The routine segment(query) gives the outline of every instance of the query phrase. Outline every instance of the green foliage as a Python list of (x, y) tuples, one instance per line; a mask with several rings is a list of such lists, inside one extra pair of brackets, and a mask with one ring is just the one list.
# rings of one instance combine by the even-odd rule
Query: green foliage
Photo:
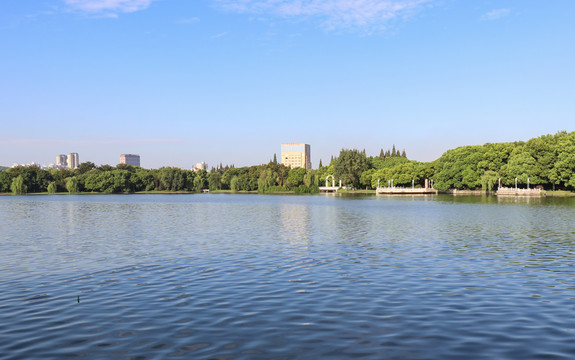
[(50, 183), (47, 188), (47, 192), (51, 194), (55, 194), (57, 192), (57, 188), (56, 181), (55, 183), (54, 181)]
[(96, 168), (95, 164), (92, 162), (82, 162), (84, 163), (79, 164), (77, 169), (76, 170), (77, 173), (79, 174), (83, 174), (87, 172)]
[(368, 162), (365, 154), (355, 149), (350, 150), (342, 149), (338, 158), (334, 162), (334, 175), (341, 180), (344, 185), (350, 185), (354, 187), (359, 187), (360, 183), (361, 174), (368, 169)]
[(113, 191), (111, 191), (115, 193), (134, 192), (134, 183), (132, 180), (132, 174), (130, 171), (122, 169), (117, 169), (112, 171), (113, 177)]
[(84, 186), (87, 191), (110, 193), (114, 193), (114, 176), (112, 171), (97, 171), (89, 175), (85, 180)]
[(302, 168), (292, 168), (294, 169), (290, 169), (288, 174), (286, 186), (289, 189), (297, 187), (303, 184), (305, 175), (306, 175), (306, 169)]
[(435, 187), (440, 190), (445, 190), (451, 188), (459, 188), (474, 189), (480, 185), (480, 175), (484, 172), (478, 173), (478, 162), (482, 160), (484, 149), (482, 146), (476, 145), (474, 146), (466, 146), (450, 150), (443, 154), (438, 161), (438, 171), (434, 177)]
[(13, 179), (11, 185), (11, 192), (15, 195), (21, 195), (26, 193), (27, 191), (27, 186), (24, 182), (24, 179), (22, 175), (19, 175)]
[(318, 172), (314, 170), (309, 169), (311, 170), (307, 170), (304, 176), (303, 181), (304, 185), (309, 188), (314, 186), (318, 187), (318, 179), (316, 173)]
[(39, 192), (46, 191), (49, 182), (53, 181), (51, 174), (47, 171), (42, 169), (35, 165), (33, 166), (19, 166), (5, 170), (9, 175), (13, 177), (22, 176), (23, 181), (27, 188), (27, 192)]
[[(317, 170), (316, 175), (317, 181), (320, 186), (324, 186), (325, 184), (326, 177), (329, 175), (334, 175), (334, 164), (333, 163), (328, 166), (325, 166)], [(334, 179), (336, 183), (340, 180), (338, 179), (334, 176)], [(330, 177), (328, 186), (331, 186), (331, 179)]]
[(12, 177), (9, 172), (5, 171), (0, 171), (0, 193), (5, 193), (11, 191)]
[(234, 175), (230, 182), (230, 190), (234, 191), (238, 191), (240, 190), (239, 183), (239, 177)]
[(387, 186), (393, 179), (393, 186), (411, 186), (412, 182), (416, 185), (423, 185), (424, 180), (427, 178), (427, 164), (415, 161), (411, 161), (401, 157), (392, 157), (385, 160), (386, 165), (379, 169), (374, 171), (371, 177), (371, 187), (376, 188), (379, 181), (381, 187)]
[(559, 185), (571, 189), (575, 188), (573, 177), (575, 173), (575, 133), (560, 132), (554, 135), (546, 135), (524, 142), (486, 144), (482, 146), (467, 146), (449, 150), (439, 159), (435, 162), (436, 172), (434, 176), (435, 182), (435, 187), (441, 190), (451, 188), (464, 188), (473, 189), (480, 186), (486, 190), (491, 182), (493, 187), (494, 173), (499, 175), (503, 186), (513, 186), (516, 177), (519, 185), (526, 186), (528, 178), (530, 184), (548, 187)]
[(481, 177), (481, 185), (483, 190), (488, 191), (492, 191), (499, 178), (498, 174), (494, 171), (490, 170), (487, 170)]
[(372, 168), (363, 172), (360, 178), (360, 183), (362, 187), (367, 187), (371, 188), (372, 184), (373, 176), (376, 171), (376, 169)]
[(222, 188), (221, 180), (222, 176), (219, 172), (211, 172), (208, 177), (208, 183), (210, 192), (211, 191), (221, 190)]
[(203, 189), (208, 189), (209, 187), (209, 175), (207, 171), (202, 169), (203, 170), (198, 170), (194, 178), (193, 183), (193, 189), (197, 192), (202, 192)]
[(392, 179), (396, 186), (411, 186), (412, 179), (417, 186), (422, 186), (425, 179), (433, 179), (437, 189), (493, 189), (499, 177), (503, 185), (512, 186), (517, 176), (519, 184), (526, 184), (528, 178), (531, 184), (575, 190), (575, 133), (560, 132), (554, 135), (545, 135), (525, 142), (499, 143), (460, 147), (446, 151), (439, 159), (428, 163), (407, 160), (404, 150), (400, 152), (394, 147), (390, 150), (380, 150), (379, 156), (367, 157), (364, 151), (342, 149), (338, 157), (331, 160), (329, 166), (320, 165), (319, 170), (292, 169), (272, 161), (265, 165), (238, 168), (220, 165), (208, 173), (202, 170), (195, 172), (172, 167), (150, 170), (123, 164), (114, 167), (107, 165), (96, 167), (93, 163), (87, 162), (80, 164), (78, 169), (58, 169), (44, 170), (36, 166), (20, 166), (0, 171), (0, 192), (24, 193), (29, 192), (88, 191), (110, 193), (146, 191), (200, 191), (208, 187), (212, 190), (222, 190), (271, 192), (288, 190), (300, 193), (312, 191), (319, 185), (324, 186), (327, 175), (333, 175), (336, 185), (341, 181), (345, 186), (376, 188), (379, 179), (382, 187)]
[(77, 193), (78, 191), (78, 179), (75, 177), (71, 177), (66, 180), (66, 189), (67, 189), (69, 193)]
[(159, 183), (158, 190), (177, 191), (191, 191), (193, 190), (195, 174), (193, 171), (185, 170), (173, 167), (164, 167), (159, 170), (158, 175)]

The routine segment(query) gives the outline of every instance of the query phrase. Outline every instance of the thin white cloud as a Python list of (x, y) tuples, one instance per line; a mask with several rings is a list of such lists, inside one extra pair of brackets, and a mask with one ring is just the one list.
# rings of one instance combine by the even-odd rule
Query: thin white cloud
[(221, 33), (211, 36), (211, 38), (220, 38), (227, 35), (227, 32), (222, 32), (224, 33)]
[(236, 12), (280, 16), (288, 18), (305, 17), (318, 19), (324, 26), (330, 29), (345, 28), (385, 28), (390, 21), (399, 18), (404, 18), (409, 16), (426, 5), (436, 0), (213, 0), (220, 6), (227, 10)]
[(73, 9), (92, 14), (108, 14), (129, 13), (139, 11), (148, 8), (153, 0), (64, 0), (67, 5)]
[(491, 21), (500, 19), (509, 15), (511, 11), (509, 10), (511, 9), (495, 9), (485, 14), (481, 17), (482, 20)]
[(191, 17), (187, 18), (183, 18), (177, 21), (178, 23), (183, 24), (192, 24), (196, 23), (200, 21), (200, 18), (196, 17)]

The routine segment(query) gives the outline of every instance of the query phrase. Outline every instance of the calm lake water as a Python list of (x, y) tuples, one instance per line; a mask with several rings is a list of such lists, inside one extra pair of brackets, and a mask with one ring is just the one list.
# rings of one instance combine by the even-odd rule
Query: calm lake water
[(0, 196), (0, 359), (167, 359), (573, 359), (575, 355), (575, 200), (462, 197), (288, 196), (202, 194), (186, 195)]

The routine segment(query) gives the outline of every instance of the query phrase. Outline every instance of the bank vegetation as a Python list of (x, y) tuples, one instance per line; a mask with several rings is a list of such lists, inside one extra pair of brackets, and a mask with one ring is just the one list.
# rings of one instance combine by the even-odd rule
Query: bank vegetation
[(354, 189), (372, 189), (393, 183), (394, 186), (423, 186), (425, 179), (433, 180), (435, 189), (493, 190), (499, 181), (505, 186), (526, 186), (528, 182), (532, 186), (539, 186), (549, 190), (575, 190), (575, 133), (559, 132), (553, 135), (544, 135), (525, 142), (492, 143), (459, 147), (447, 151), (437, 160), (430, 162), (420, 162), (408, 159), (405, 151), (383, 150), (376, 156), (367, 156), (365, 150), (344, 149), (324, 167), (321, 162), (318, 169), (289, 168), (272, 160), (267, 164), (244, 167), (224, 166), (220, 164), (209, 171), (204, 170), (194, 171), (171, 167), (148, 169), (121, 164), (114, 167), (107, 165), (97, 166), (90, 162), (81, 163), (77, 169), (56, 169), (44, 170), (36, 166), (20, 166), (0, 171), (0, 192), (17, 194), (34, 193), (86, 193), (183, 192), (219, 191), (272, 193), (277, 192), (310, 193), (318, 192), (319, 186), (324, 186), (327, 175), (333, 175), (335, 182)]

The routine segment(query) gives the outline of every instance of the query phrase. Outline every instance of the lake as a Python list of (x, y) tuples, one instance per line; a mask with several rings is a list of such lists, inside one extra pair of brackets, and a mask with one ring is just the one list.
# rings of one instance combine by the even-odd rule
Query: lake
[(78, 195), (0, 196), (0, 359), (178, 359), (573, 359), (575, 351), (575, 200), (567, 198), (425, 197), (243, 195), (237, 194), (200, 194), (192, 195)]

